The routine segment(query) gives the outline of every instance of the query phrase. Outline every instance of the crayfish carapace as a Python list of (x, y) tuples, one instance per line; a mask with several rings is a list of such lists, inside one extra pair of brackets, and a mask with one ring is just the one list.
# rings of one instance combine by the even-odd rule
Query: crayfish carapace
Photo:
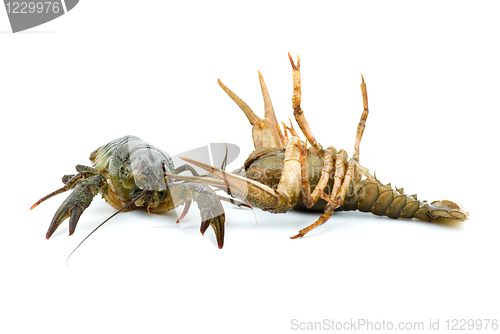
[(302, 237), (311, 230), (325, 223), (336, 210), (357, 210), (395, 218), (415, 218), (426, 221), (431, 221), (447, 219), (464, 220), (469, 216), (456, 203), (446, 200), (430, 202), (417, 200), (416, 195), (405, 195), (402, 189), (393, 189), (390, 184), (384, 185), (359, 163), (359, 148), (369, 111), (366, 85), (363, 76), (361, 86), (363, 105), (363, 110), (357, 129), (353, 155), (350, 159), (344, 150), (337, 151), (332, 145), (325, 149), (316, 140), (300, 106), (301, 98), (300, 58), (295, 65), (292, 57), (288, 54), (293, 69), (293, 89), (292, 104), (294, 117), (306, 139), (302, 142), (293, 127), (284, 125), (284, 135), (278, 125), (269, 94), (263, 78), (259, 71), (259, 78), (265, 105), (265, 119), (258, 117), (246, 103), (219, 81), (219, 85), (243, 111), (253, 127), (252, 133), (255, 151), (250, 154), (243, 167), (232, 173), (189, 159), (185, 160), (206, 170), (218, 177), (213, 179), (175, 175), (167, 175), (175, 179), (212, 185), (226, 191), (251, 205), (273, 213), (284, 213), (298, 206), (324, 211), (316, 222), (301, 230), (291, 238)]
[(209, 226), (212, 226), (216, 236), (218, 247), (222, 249), (224, 240), (224, 210), (217, 195), (207, 185), (179, 183), (175, 184), (165, 174), (175, 174), (185, 171), (189, 171), (194, 175), (199, 175), (192, 167), (186, 165), (175, 168), (171, 157), (165, 152), (134, 136), (127, 136), (114, 140), (92, 152), (90, 156), (93, 167), (76, 165), (77, 174), (65, 175), (62, 179), (64, 186), (41, 199), (30, 208), (32, 209), (42, 202), (60, 193), (75, 189), (62, 204), (54, 215), (46, 235), (47, 240), (65, 219), (70, 218), (69, 225), (69, 235), (73, 234), (80, 216), (91, 203), (94, 197), (98, 192), (114, 208), (119, 212), (142, 208), (151, 213), (161, 213), (169, 211), (184, 203), (184, 211), (178, 221), (183, 218), (189, 208), (191, 201), (195, 200), (201, 213), (202, 222), (200, 230), (203, 235)]

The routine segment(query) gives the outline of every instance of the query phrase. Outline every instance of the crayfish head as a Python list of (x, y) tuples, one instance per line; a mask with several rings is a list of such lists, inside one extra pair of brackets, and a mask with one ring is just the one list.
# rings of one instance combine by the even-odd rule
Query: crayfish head
[(133, 173), (136, 187), (142, 190), (157, 191), (163, 191), (167, 189), (163, 170), (160, 165), (159, 167), (145, 164), (137, 169), (135, 169)]
[(165, 198), (168, 193), (163, 171), (163, 170), (152, 165), (144, 164), (134, 172), (135, 188), (135, 192), (146, 190), (148, 192), (134, 203), (138, 207), (146, 206), (149, 212), (149, 208), (156, 208)]
[(149, 212), (149, 208), (153, 209), (159, 206), (162, 201), (164, 200), (165, 196), (165, 192), (157, 191), (147, 191), (144, 195), (135, 201), (135, 206), (138, 207), (145, 207)]

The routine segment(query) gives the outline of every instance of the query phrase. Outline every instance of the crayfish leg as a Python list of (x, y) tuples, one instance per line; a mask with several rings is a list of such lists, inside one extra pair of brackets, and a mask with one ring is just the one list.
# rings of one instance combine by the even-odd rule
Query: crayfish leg
[(288, 55), (293, 71), (293, 89), (292, 101), (293, 113), (296, 120), (300, 128), (307, 139), (312, 146), (319, 149), (319, 145), (315, 138), (309, 125), (303, 113), (305, 112), (301, 108), (301, 87), (300, 64), (300, 59), (297, 55), (297, 62), (296, 66), (289, 52)]
[[(299, 231), (299, 233), (289, 238), (294, 239), (302, 237), (309, 232), (327, 222), (334, 212), (334, 210), (342, 205), (344, 201), (350, 184), (354, 173), (355, 163), (351, 160), (348, 164), (348, 168), (343, 179), (343, 181), (340, 187), (334, 187), (331, 194), (330, 198), (324, 198), (328, 203), (326, 207), (324, 212), (317, 221), (303, 229)], [(326, 197), (322, 190), (318, 190), (320, 194)], [(340, 182), (338, 178), (336, 178), (335, 182), (338, 183)], [(342, 164), (345, 163), (341, 159)]]
[(359, 162), (359, 148), (360, 144), (364, 131), (366, 122), (369, 112), (368, 105), (368, 101), (366, 85), (364, 81), (363, 75), (361, 75), (362, 79), (362, 83), (360, 85), (362, 93), (363, 101), (363, 111), (359, 122), (358, 125), (356, 136), (355, 145), (355, 151), (353, 155), (353, 157), (354, 161)]
[(289, 238), (291, 239), (295, 239), (303, 237), (306, 234), (317, 227), (318, 227), (322, 225), (327, 222), (332, 215), (334, 211), (329, 209), (332, 206), (328, 205), (327, 207), (328, 209), (328, 213), (326, 208), (325, 211), (316, 222), (302, 229), (295, 235)]
[(77, 182), (79, 180), (85, 177), (85, 174), (79, 173), (80, 174), (73, 175), (70, 179), (66, 181), (64, 186), (56, 190), (45, 196), (36, 202), (30, 209), (31, 210), (32, 210), (40, 204), (46, 200), (61, 193), (65, 192), (71, 189)]

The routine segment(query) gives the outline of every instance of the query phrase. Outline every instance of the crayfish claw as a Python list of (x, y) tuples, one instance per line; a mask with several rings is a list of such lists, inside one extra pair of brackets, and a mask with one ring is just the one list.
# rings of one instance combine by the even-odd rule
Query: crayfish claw
[(208, 187), (197, 184), (186, 186), (186, 189), (191, 192), (194, 199), (200, 211), (201, 217), (200, 232), (203, 236), (210, 225), (213, 228), (219, 249), (223, 247), (224, 231), (224, 226), (225, 218), (224, 209), (217, 195)]
[(210, 223), (208, 220), (201, 222), (200, 232), (204, 237), (204, 234), (210, 225)]
[(210, 225), (213, 229), (216, 237), (218, 247), (219, 249), (223, 248), (225, 228), (224, 230), (225, 215), (223, 214), (216, 217), (206, 220), (202, 221), (202, 223), (200, 229), (201, 235), (202, 233), (203, 236)]
[(185, 217), (188, 212), (192, 202), (191, 200), (184, 202), (184, 206), (183, 211), (181, 215), (176, 222), (177, 223), (178, 223)]
[(83, 213), (84, 212), (84, 208), (80, 207), (79, 205), (75, 205), (71, 210), (70, 220), (69, 225), (69, 236), (71, 236), (74, 232), (76, 228), (76, 226), (80, 217)]
[(56, 212), (48, 229), (46, 236), (47, 239), (49, 239), (62, 222), (68, 218), (70, 218), (69, 227), (69, 235), (73, 234), (79, 219), (83, 212), (91, 203), (98, 190), (105, 182), (105, 179), (102, 175), (98, 174), (85, 180), (79, 185), (75, 189), (60, 206)]
[(225, 230), (224, 228), (225, 218), (224, 214), (214, 218), (214, 219), (210, 224), (215, 232), (217, 243), (219, 249), (222, 249), (224, 242), (224, 236)]
[(224, 224), (225, 222), (225, 214), (223, 213), (219, 215), (214, 217), (212, 210), (209, 208), (205, 208), (205, 210), (202, 210), (202, 222), (200, 227), (200, 231), (203, 236), (210, 225), (213, 229), (216, 237), (218, 248), (220, 249), (223, 247), (225, 230)]
[[(49, 239), (62, 222), (68, 218), (70, 218), (69, 229), (69, 235), (72, 235), (75, 230), (76, 226), (81, 215), (85, 209), (89, 205), (92, 200), (93, 196), (90, 190), (83, 188), (77, 188), (63, 203), (56, 212), (53, 218), (46, 235), (46, 238)], [(85, 197), (90, 197), (90, 200), (86, 200)], [(82, 207), (83, 204), (86, 207)], [(88, 202), (87, 206), (85, 204)]]

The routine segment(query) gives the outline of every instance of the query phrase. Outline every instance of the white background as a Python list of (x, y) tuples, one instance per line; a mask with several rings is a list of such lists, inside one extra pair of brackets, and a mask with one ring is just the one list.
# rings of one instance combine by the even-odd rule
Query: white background
[[(439, 319), (443, 331), (446, 319), (499, 318), (499, 286), (498, 150), (500, 53), (498, 47), (500, 27), (497, 1), (403, 2), (310, 2), (128, 1), (81, 1), (72, 11), (56, 20), (24, 32), (12, 35), (6, 13), (0, 9), (0, 107), (2, 114), (1, 194), (0, 293), (1, 333), (110, 333), (218, 332), (223, 333), (292, 333), (292, 318), (300, 322), (359, 319), (422, 322)], [(316, 220), (319, 214), (290, 213), (278, 215), (226, 206), (226, 243), (219, 251), (211, 228), (203, 238), (199, 232), (199, 213), (194, 205), (182, 228), (175, 224), (175, 213), (150, 216), (145, 212), (120, 213), (91, 237), (64, 266), (66, 257), (93, 228), (115, 211), (98, 196), (82, 217), (74, 235), (68, 239), (66, 221), (48, 242), (44, 237), (51, 218), (66, 195), (58, 195), (29, 212), (29, 207), (41, 197), (61, 186), (60, 176), (73, 172), (75, 164), (87, 164), (90, 151), (122, 135), (133, 134), (174, 154), (221, 140), (239, 145), (243, 154), (229, 169), (236, 169), (252, 150), (251, 127), (241, 111), (216, 84), (218, 77), (261, 115), (264, 109), (256, 70), (264, 74), (279, 121), (291, 116), (292, 73), (286, 52), (302, 57), (303, 109), (316, 136), (324, 146), (333, 145), (352, 154), (356, 128), (362, 109), (360, 72), (366, 79), (371, 110), (361, 148), (361, 163), (377, 173), (378, 178), (430, 200), (447, 198), (461, 202), (471, 218), (457, 227), (428, 224), (413, 220), (394, 220), (356, 212), (336, 213), (328, 223), (298, 241), (287, 238)]]

